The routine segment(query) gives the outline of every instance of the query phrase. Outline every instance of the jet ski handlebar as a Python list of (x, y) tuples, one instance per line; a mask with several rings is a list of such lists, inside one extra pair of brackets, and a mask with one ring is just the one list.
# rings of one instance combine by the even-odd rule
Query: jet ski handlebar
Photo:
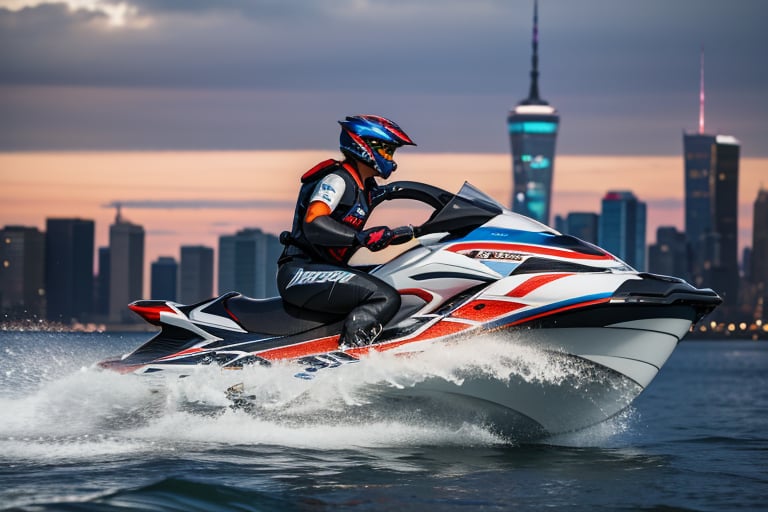
[(427, 204), (435, 209), (430, 218), (420, 226), (414, 228), (414, 233), (417, 237), (428, 234), (446, 232), (458, 234), (466, 232), (479, 226), (503, 212), (503, 207), (468, 183), (464, 185), (457, 195), (437, 187), (419, 182), (399, 181), (387, 185), (387, 199), (411, 199)]
[(409, 181), (397, 181), (386, 186), (388, 199), (409, 199), (418, 201), (427, 204), (436, 210), (440, 210), (454, 198), (454, 194), (434, 186), (422, 183)]

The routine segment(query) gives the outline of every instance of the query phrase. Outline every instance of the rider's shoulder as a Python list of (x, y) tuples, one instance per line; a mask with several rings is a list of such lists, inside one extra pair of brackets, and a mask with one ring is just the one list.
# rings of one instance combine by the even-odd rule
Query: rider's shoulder
[(301, 178), (301, 182), (304, 183), (316, 181), (321, 179), (330, 174), (343, 169), (341, 162), (333, 159), (328, 159), (319, 163), (304, 173)]

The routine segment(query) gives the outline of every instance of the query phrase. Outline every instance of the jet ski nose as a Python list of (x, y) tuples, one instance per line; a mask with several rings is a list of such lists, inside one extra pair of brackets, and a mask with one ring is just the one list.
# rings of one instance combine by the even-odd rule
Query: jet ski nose
[(610, 302), (623, 302), (627, 303), (664, 305), (677, 304), (692, 306), (696, 312), (695, 323), (713, 310), (723, 302), (722, 298), (710, 288), (699, 289), (679, 278), (648, 273), (641, 273), (637, 275), (642, 279), (631, 279), (624, 282), (613, 294)]

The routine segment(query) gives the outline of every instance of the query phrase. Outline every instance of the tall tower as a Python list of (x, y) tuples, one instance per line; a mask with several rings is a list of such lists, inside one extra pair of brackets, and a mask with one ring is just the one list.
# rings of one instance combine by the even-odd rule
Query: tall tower
[(143, 280), (144, 245), (145, 232), (142, 226), (133, 224), (123, 219), (120, 210), (120, 205), (117, 205), (117, 214), (114, 222), (110, 227), (110, 250), (109, 321), (117, 323), (133, 323), (139, 321), (139, 317), (134, 315), (127, 307), (129, 303), (142, 298)]
[(738, 264), (738, 183), (740, 142), (731, 136), (705, 133), (704, 114), (704, 90), (703, 51), (701, 61), (699, 128), (696, 134), (683, 134), (685, 178), (685, 230), (691, 249), (690, 275), (696, 285), (710, 286), (723, 296), (726, 307), (736, 306), (738, 299), (739, 271)]
[(540, 97), (538, 81), (538, 1), (534, 0), (531, 82), (529, 96), (510, 111), (507, 120), (510, 137), (513, 165), (513, 176), (512, 207), (513, 211), (533, 218), (545, 224), (549, 224), (551, 207), (551, 196), (554, 166), (555, 149), (559, 120), (556, 109)]

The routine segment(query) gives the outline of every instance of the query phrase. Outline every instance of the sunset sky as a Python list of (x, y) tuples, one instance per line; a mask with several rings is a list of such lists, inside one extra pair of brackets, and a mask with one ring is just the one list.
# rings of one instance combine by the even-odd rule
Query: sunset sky
[[(115, 200), (125, 203), (124, 216), (147, 229), (147, 265), (159, 255), (177, 256), (180, 244), (216, 245), (218, 235), (257, 226), (275, 234), (289, 226), (299, 174), (319, 160), (338, 156), (338, 119), (357, 113), (376, 113), (396, 119), (420, 146), (400, 151), (397, 178), (427, 181), (455, 191), (466, 178), (508, 205), (511, 186), (511, 161), (505, 121), (508, 110), (529, 93), (533, 0), (281, 0), (188, 1), (184, 0), (0, 0), (0, 226), (16, 224), (44, 227), (47, 216), (96, 219), (97, 245), (106, 245)], [(682, 134), (696, 129), (699, 115), (700, 50), (705, 52), (706, 132), (733, 135), (741, 142), (740, 247), (751, 244), (752, 204), (762, 181), (768, 187), (768, 72), (764, 54), (768, 44), (768, 3), (763, 0), (702, 1), (698, 0), (539, 0), (539, 62), (541, 95), (559, 110), (561, 122), (555, 166), (553, 213), (600, 210), (600, 198), (609, 189), (630, 189), (649, 206), (649, 240), (654, 240), (657, 225), (683, 226)], [(388, 211), (393, 223), (410, 221), (414, 210)]]
[[(46, 217), (78, 217), (96, 220), (96, 245), (108, 245), (108, 231), (116, 213), (112, 203), (121, 202), (125, 219), (144, 226), (147, 265), (161, 255), (178, 257), (181, 244), (217, 246), (219, 234), (229, 234), (246, 227), (257, 227), (274, 234), (289, 228), (300, 174), (320, 160), (340, 156), (333, 151), (234, 151), (226, 152), (132, 152), (0, 153), (3, 185), (0, 189), (0, 225), (17, 224), (45, 228)], [(587, 156), (560, 156), (556, 160), (552, 214), (566, 214), (570, 211), (600, 212), (600, 199), (610, 189), (631, 190), (648, 205), (648, 240), (653, 243), (658, 225), (671, 225), (683, 230), (683, 157)], [(466, 179), (508, 206), (511, 187), (511, 157), (507, 154), (420, 154), (418, 148), (405, 148), (399, 152), (400, 167), (391, 179), (425, 181), (455, 192)], [(746, 158), (741, 160), (740, 187), (740, 247), (751, 245), (752, 207), (762, 181), (768, 187), (768, 158)], [(391, 202), (378, 215), (385, 224), (416, 223), (426, 214), (410, 205)]]

